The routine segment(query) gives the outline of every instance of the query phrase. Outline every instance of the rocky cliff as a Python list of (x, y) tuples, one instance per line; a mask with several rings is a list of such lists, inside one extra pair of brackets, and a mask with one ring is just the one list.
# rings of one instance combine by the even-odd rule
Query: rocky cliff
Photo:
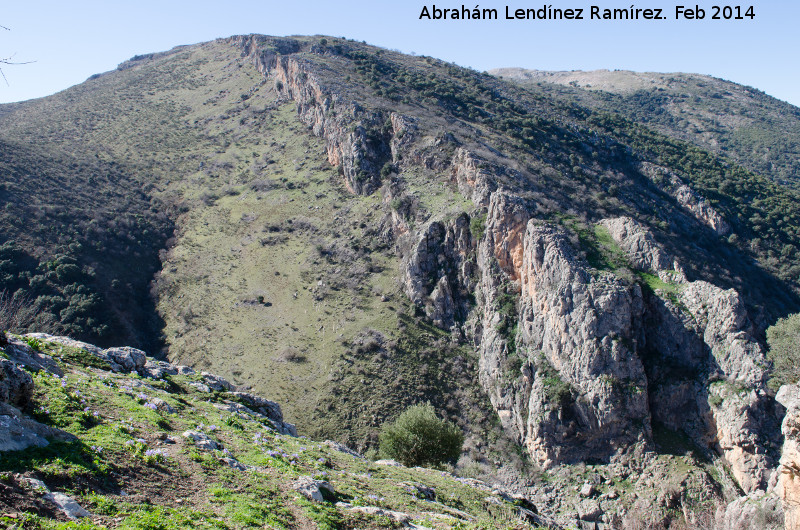
[[(45, 335), (26, 338), (87, 352), (111, 372), (180, 378), (178, 358), (226, 378), (196, 373), (189, 386), (201, 393), (225, 393), (227, 412), (280, 417), (272, 404), (234, 394), (231, 382), (280, 396), (293, 423), (364, 449), (377, 444), (379, 426), (410, 404), (429, 400), (470, 434), (459, 468), (499, 477), (531, 492), (566, 525), (615, 525), (652, 505), (664, 525), (678, 515), (691, 522), (711, 504), (733, 501), (724, 517), (736, 518), (765, 493), (778, 460), (783, 409), (769, 391), (762, 331), (772, 318), (800, 306), (793, 290), (798, 275), (782, 263), (797, 255), (798, 202), (782, 190), (732, 163), (664, 137), (612, 114), (582, 108), (549, 92), (531, 93), (487, 75), (427, 57), (413, 57), (347, 40), (318, 37), (276, 38), (250, 35), (140, 57), (63, 95), (0, 114), (3, 142), (29, 137), (93, 160), (105, 157), (135, 176), (111, 175), (121, 186), (171, 203), (175, 211), (150, 211), (175, 223), (174, 237), (147, 252), (161, 261), (153, 286), (158, 308), (150, 323), (165, 332), (165, 354), (176, 366), (155, 364), (136, 349), (102, 348)], [(88, 236), (75, 244), (69, 234), (97, 223), (68, 226), (53, 241), (23, 234), (24, 225), (58, 213), (41, 190), (21, 187), (16, 168), (0, 189), (7, 204), (38, 203), (38, 209), (13, 227), (30, 254), (3, 246), (0, 253), (6, 283), (26, 288), (57, 314), (94, 324), (97, 313), (80, 282), (98, 281), (114, 304), (124, 305), (124, 281), (100, 266), (104, 247)], [(130, 241), (144, 239), (122, 230), (118, 271), (129, 269)], [(61, 175), (71, 161), (56, 155), (42, 175)], [(87, 128), (69, 112), (75, 100), (94, 125)], [(117, 151), (105, 153), (105, 139), (121, 135)], [(57, 258), (39, 250), (66, 243)], [(18, 381), (8, 385), (10, 396), (26, 386)], [(126, 125), (144, 122), (145, 136)]]
[[(412, 116), (369, 110), (347, 97), (347, 89), (322, 84), (319, 69), (312, 68), (278, 41), (265, 45), (252, 36), (235, 41), (283, 95), (296, 101), (298, 117), (326, 141), (329, 163), (339, 166), (351, 191), (368, 194), (382, 186), (394, 206), (389, 219), (398, 250), (405, 293), (437, 326), (471, 338), (480, 351), (479, 376), (505, 429), (513, 434), (534, 461), (544, 466), (598, 459), (612, 461), (629, 451), (653, 448), (652, 422), (686, 433), (699, 447), (724, 457), (744, 492), (765, 489), (779, 436), (771, 398), (766, 389), (766, 360), (740, 294), (702, 280), (690, 281), (683, 267), (644, 225), (628, 217), (602, 219), (591, 225), (605, 228), (624, 260), (625, 274), (591, 266), (568, 228), (541, 220), (538, 206), (504, 183), (526, 178), (500, 157), (492, 161), (463, 145), (448, 152), (431, 150), (424, 124)], [(421, 162), (444, 173), (473, 204), (473, 209), (449, 219), (433, 217), (411, 229), (412, 212), (400, 209), (403, 181), (405, 171)], [(730, 225), (704, 198), (670, 170), (643, 161), (638, 170), (672, 196), (688, 218), (719, 235), (730, 234)], [(379, 169), (388, 162), (397, 178), (386, 181)], [(657, 278), (660, 286), (652, 287), (646, 278)]]

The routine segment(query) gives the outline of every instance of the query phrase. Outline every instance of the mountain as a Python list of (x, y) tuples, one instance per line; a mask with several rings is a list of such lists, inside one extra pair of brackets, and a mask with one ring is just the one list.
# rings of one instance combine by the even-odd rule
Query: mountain
[(800, 185), (800, 166), (797, 161), (800, 136), (800, 108), (769, 96), (756, 89), (709, 76), (683, 73), (644, 73), (616, 70), (553, 72), (508, 68), (491, 70), (493, 75), (541, 90), (553, 91), (588, 107), (621, 114), (671, 137), (692, 143), (701, 148), (726, 157), (754, 172), (759, 173), (784, 186), (797, 190)]
[[(286, 418), (312, 439), (332, 438), (362, 452), (376, 447), (379, 427), (412, 404), (429, 402), (468, 434), (458, 470), (521, 487), (538, 508), (556, 518), (578, 511), (586, 524), (646, 511), (654, 525), (706, 516), (710, 505), (775, 502), (773, 481), (781, 454), (783, 407), (775, 400), (763, 331), (777, 319), (800, 309), (797, 255), (800, 212), (787, 154), (771, 173), (703, 143), (693, 134), (681, 136), (633, 103), (609, 104), (616, 97), (554, 84), (516, 84), (427, 57), (408, 56), (345, 39), (248, 35), (143, 55), (54, 96), (0, 107), (3, 302), (18, 307), (15, 329), (64, 334), (105, 347), (131, 345), (178, 364), (219, 374), (239, 387), (281, 402)], [(726, 109), (685, 103), (686, 113), (719, 116), (721, 130), (738, 107), (753, 124), (764, 113), (789, 115), (779, 103), (764, 97), (757, 108), (744, 95)], [(616, 485), (612, 497), (576, 497), (563, 492), (576, 481)]]

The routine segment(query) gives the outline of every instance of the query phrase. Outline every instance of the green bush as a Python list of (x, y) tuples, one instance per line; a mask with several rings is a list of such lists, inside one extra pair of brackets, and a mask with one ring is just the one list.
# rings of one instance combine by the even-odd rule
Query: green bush
[(784, 383), (796, 383), (800, 378), (800, 312), (780, 319), (766, 331), (769, 350), (767, 356), (774, 366), (770, 382), (770, 387), (777, 388)]
[(429, 404), (412, 406), (405, 410), (394, 423), (384, 425), (380, 437), (380, 451), (382, 455), (397, 460), (407, 466), (434, 466), (456, 461), (461, 453), (464, 437), (461, 431), (455, 424), (437, 417), (433, 407)]

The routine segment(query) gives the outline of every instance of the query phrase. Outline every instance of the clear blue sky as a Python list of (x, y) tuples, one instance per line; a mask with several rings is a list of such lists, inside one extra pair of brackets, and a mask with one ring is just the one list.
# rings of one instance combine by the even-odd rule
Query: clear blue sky
[[(272, 35), (319, 34), (342, 36), (401, 51), (428, 55), (480, 70), (508, 66), (550, 70), (624, 69), (642, 71), (705, 73), (751, 86), (800, 106), (800, 37), (800, 1), (750, 0), (741, 4), (754, 7), (756, 19), (740, 21), (711, 21), (711, 6), (722, 2), (651, 0), (635, 7), (661, 7), (671, 20), (622, 22), (502, 20), (506, 4), (515, 8), (542, 8), (543, 0), (484, 2), (479, 7), (499, 9), (501, 21), (422, 21), (418, 17), (425, 3), (420, 1), (299, 0), (153, 1), (122, 2), (98, 1), (31, 1), (4, 3), (0, 23), (11, 31), (0, 30), (0, 57), (35, 63), (2, 67), (9, 85), (0, 80), (0, 103), (45, 96), (81, 82), (92, 74), (109, 70), (133, 55), (245, 33), (260, 33)], [(550, 1), (553, 7), (576, 7), (627, 8), (632, 4), (611, 0)], [(707, 20), (674, 20), (675, 5), (705, 7)], [(461, 3), (436, 2), (437, 7), (461, 7)]]

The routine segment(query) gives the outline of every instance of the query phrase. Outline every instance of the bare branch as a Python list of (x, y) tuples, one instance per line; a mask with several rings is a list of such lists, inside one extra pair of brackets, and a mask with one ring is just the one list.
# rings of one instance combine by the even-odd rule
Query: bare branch
[[(0, 65), (19, 65), (30, 64), (36, 61), (16, 62), (12, 60), (15, 54), (5, 58), (0, 58)], [(5, 82), (7, 86), (10, 86), (4, 72), (0, 67), (0, 74)], [(10, 32), (10, 28), (0, 25), (0, 29), (1, 28)]]

